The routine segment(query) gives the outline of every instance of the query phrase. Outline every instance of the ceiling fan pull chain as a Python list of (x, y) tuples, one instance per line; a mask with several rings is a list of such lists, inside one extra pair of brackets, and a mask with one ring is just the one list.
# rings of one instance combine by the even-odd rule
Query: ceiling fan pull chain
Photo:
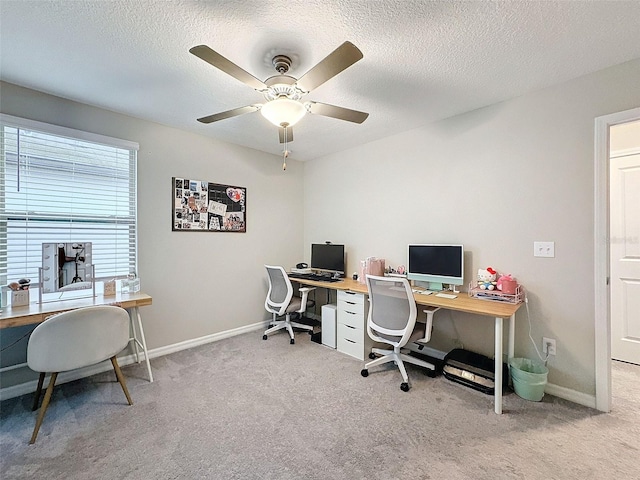
[(288, 149), (288, 125), (287, 123), (283, 123), (282, 125), (284, 129), (284, 141), (283, 162), (283, 171), (286, 171), (286, 158), (287, 158), (289, 154)]

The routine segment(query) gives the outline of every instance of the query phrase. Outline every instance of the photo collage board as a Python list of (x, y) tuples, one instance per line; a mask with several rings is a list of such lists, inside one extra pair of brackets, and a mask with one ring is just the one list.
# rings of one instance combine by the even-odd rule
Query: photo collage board
[(242, 232), (246, 232), (246, 188), (220, 184), (205, 181), (173, 177), (173, 195), (174, 201), (172, 225), (172, 231)]

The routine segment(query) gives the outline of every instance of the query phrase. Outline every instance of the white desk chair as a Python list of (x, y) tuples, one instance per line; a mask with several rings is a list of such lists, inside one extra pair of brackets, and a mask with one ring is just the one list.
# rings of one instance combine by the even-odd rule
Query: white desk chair
[(129, 344), (129, 316), (125, 309), (114, 306), (93, 306), (60, 313), (49, 318), (35, 328), (30, 337), (27, 349), (27, 365), (33, 370), (40, 373), (33, 409), (37, 409), (46, 372), (51, 372), (51, 376), (30, 442), (34, 443), (51, 398), (58, 373), (88, 366), (110, 359), (118, 381), (123, 390), (129, 405), (133, 405), (123, 377), (115, 356)]
[[(370, 305), (367, 323), (367, 332), (374, 341), (391, 345), (393, 350), (373, 348), (369, 356), (373, 361), (366, 363), (361, 373), (363, 377), (368, 377), (368, 368), (392, 361), (396, 363), (403, 377), (401, 388), (405, 392), (410, 389), (408, 377), (403, 361), (411, 363), (434, 371), (436, 367), (432, 364), (401, 352), (401, 349), (410, 341), (416, 322), (417, 310), (415, 301), (411, 287), (405, 278), (391, 277), (382, 277), (366, 275), (366, 281), (369, 295)], [(420, 342), (427, 342), (430, 336), (432, 326), (429, 321), (426, 327), (424, 337)], [(376, 358), (376, 354), (383, 356)]]
[[(264, 331), (263, 340), (267, 340), (268, 335), (279, 330), (284, 329), (288, 331), (290, 338), (290, 344), (295, 344), (293, 328), (294, 327), (306, 330), (312, 333), (313, 326), (291, 321), (291, 313), (305, 313), (308, 302), (307, 298), (310, 291), (315, 288), (303, 287), (298, 290), (302, 297), (294, 296), (293, 287), (283, 267), (264, 265), (268, 272), (269, 282), (269, 288), (265, 303), (265, 309), (273, 315), (271, 323), (272, 326)], [(285, 316), (285, 320), (276, 320), (281, 316)]]

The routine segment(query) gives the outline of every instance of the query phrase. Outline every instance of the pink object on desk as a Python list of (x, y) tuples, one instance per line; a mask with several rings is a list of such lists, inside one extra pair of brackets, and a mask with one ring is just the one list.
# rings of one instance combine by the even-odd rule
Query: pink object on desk
[(366, 282), (366, 275), (384, 276), (385, 264), (385, 260), (374, 257), (368, 257), (367, 259), (360, 262), (360, 274), (358, 280), (360, 283), (365, 284)]
[(497, 288), (505, 294), (515, 294), (517, 287), (517, 282), (509, 273), (508, 275), (504, 275), (499, 278), (497, 284)]

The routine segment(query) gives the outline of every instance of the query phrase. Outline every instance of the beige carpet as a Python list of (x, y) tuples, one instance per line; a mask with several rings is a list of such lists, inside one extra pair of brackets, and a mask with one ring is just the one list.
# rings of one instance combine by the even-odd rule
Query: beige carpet
[(359, 361), (308, 341), (310, 336), (300, 333), (294, 346), (283, 333), (263, 341), (259, 331), (152, 360), (155, 382), (147, 383), (144, 364), (124, 367), (135, 406), (129, 407), (111, 372), (58, 387), (35, 445), (27, 445), (37, 414), (30, 411), (31, 395), (0, 403), (0, 479), (15, 479), (492, 479), (630, 479), (639, 478), (640, 420), (640, 368), (614, 362), (614, 410), (610, 415), (547, 396), (540, 402), (528, 402), (509, 392), (504, 399), (505, 415), (494, 415), (491, 397), (453, 383), (441, 377), (430, 378), (417, 368), (407, 367), (414, 387), (407, 393), (400, 391), (401, 376), (393, 367), (361, 378)]

